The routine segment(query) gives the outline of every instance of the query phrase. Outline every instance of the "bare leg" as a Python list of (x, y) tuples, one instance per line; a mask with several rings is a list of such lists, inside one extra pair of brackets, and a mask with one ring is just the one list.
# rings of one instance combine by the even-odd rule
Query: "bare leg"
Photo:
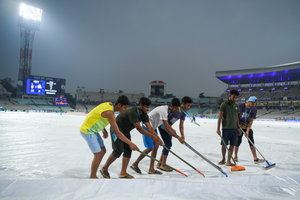
[(130, 158), (126, 157), (123, 156), (122, 162), (122, 166), (120, 174), (120, 178), (127, 176), (131, 178), (135, 178), (134, 177), (130, 175), (130, 176), (128, 176), (129, 174), (127, 173), (127, 169)]
[[(233, 150), (234, 146), (232, 145), (230, 145), (229, 149), (230, 153), (228, 153), (228, 158), (226, 164), (228, 166), (234, 165), (235, 164), (231, 163), (231, 156), (233, 154)], [(230, 154), (231, 152), (231, 155)]]
[[(136, 161), (131, 165), (133, 168), (138, 167), (139, 162), (146, 156), (142, 154), (140, 154)], [(143, 152), (146, 154), (150, 153), (152, 150), (152, 148), (146, 148)]]
[(102, 168), (101, 171), (106, 174), (108, 174), (108, 169), (111, 164), (118, 158), (116, 157), (111, 153), (107, 160), (105, 164)]
[(97, 174), (97, 171), (103, 157), (106, 152), (106, 151), (105, 147), (101, 147), (101, 152), (95, 153), (94, 154), (94, 158), (92, 162), (91, 168), (91, 172), (90, 176), (91, 180), (92, 178), (96, 179), (98, 178), (96, 174)]
[[(159, 161), (163, 162), (163, 153), (161, 153), (161, 157), (160, 157)], [(160, 168), (158, 167), (161, 167), (161, 164), (158, 162), (156, 166), (156, 167)]]
[[(168, 155), (162, 155), (163, 157), (162, 158), (162, 162), (165, 163), (166, 163)], [(168, 167), (165, 165), (161, 165), (162, 170), (163, 169), (167, 169)]]
[(250, 146), (251, 151), (253, 155), (254, 160), (258, 159), (256, 154), (256, 150), (254, 146)]
[(235, 154), (234, 158), (238, 158), (238, 154), (239, 146), (234, 146), (234, 154)]
[[(151, 156), (154, 158), (156, 158), (157, 150), (159, 146), (159, 144), (158, 143), (154, 143), (154, 145), (153, 149), (151, 153)], [(150, 161), (150, 165), (148, 173), (154, 173), (155, 171), (154, 166), (154, 162), (155, 162), (152, 158)]]
[(225, 162), (225, 161), (226, 147), (223, 145), (222, 144), (221, 150), (222, 156), (222, 160), (219, 162)]

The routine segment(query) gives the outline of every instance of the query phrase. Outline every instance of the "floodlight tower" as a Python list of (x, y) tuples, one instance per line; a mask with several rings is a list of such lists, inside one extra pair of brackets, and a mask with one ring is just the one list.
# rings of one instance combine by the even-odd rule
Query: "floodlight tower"
[(42, 14), (42, 9), (37, 8), (25, 4), (21, 4), (19, 14), (18, 27), (20, 27), (20, 58), (19, 62), (18, 85), (18, 91), (17, 96), (19, 97), (23, 92), (22, 90), (24, 77), (27, 75), (31, 75), (31, 67), (32, 53), (33, 43), (35, 32), (36, 31), (40, 29), (40, 25)]
[(31, 75), (31, 68), (32, 50), (35, 31), (40, 29), (40, 23), (42, 14), (42, 10), (25, 4), (21, 4), (20, 8), (18, 25), (20, 28), (20, 59), (19, 70), (19, 74), (27, 75)]

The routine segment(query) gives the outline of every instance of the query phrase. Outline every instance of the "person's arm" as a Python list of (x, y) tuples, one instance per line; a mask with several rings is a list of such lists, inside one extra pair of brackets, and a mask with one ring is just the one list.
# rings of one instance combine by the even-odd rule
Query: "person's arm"
[(125, 136), (119, 129), (117, 125), (115, 120), (115, 116), (113, 111), (105, 111), (101, 114), (102, 116), (103, 117), (108, 118), (110, 124), (114, 132), (120, 140), (121, 140), (129, 145), (132, 150), (136, 150), (139, 148), (127, 138)]
[(136, 122), (138, 123), (134, 123), (135, 128), (142, 134), (145, 135), (149, 137), (155, 142), (160, 143), (158, 144), (163, 145), (163, 143), (156, 133), (155, 132), (153, 128), (152, 127), (149, 122), (145, 122), (145, 125), (148, 131), (145, 130), (140, 124), (140, 122)]
[(221, 134), (220, 127), (223, 115), (223, 111), (222, 113), (220, 110), (219, 115), (217, 126), (217, 130), (216, 133), (221, 136)]
[(183, 143), (184, 142), (184, 138), (183, 140), (179, 135), (177, 135), (175, 130), (170, 126), (167, 120), (161, 120), (163, 121), (164, 129), (167, 133), (174, 137), (178, 139), (180, 143)]
[(184, 140), (185, 140), (184, 131), (184, 125), (183, 127), (184, 121), (182, 120), (180, 120), (179, 129), (181, 134), (181, 138)]
[(106, 138), (104, 139), (108, 138), (108, 134), (105, 128), (102, 130), (103, 136), (103, 138)]
[(237, 123), (237, 127), (239, 137), (240, 135), (241, 137), (242, 133), (240, 129), (239, 122), (239, 113), (236, 113)]
[(249, 132), (251, 128), (253, 123), (253, 119), (250, 119), (250, 121), (247, 127), (247, 132), (246, 130), (245, 136), (248, 137), (249, 136)]

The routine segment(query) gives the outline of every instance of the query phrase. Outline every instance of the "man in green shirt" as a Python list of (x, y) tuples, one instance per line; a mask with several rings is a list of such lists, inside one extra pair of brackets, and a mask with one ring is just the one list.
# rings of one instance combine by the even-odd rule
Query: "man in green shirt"
[[(229, 99), (221, 104), (220, 109), (218, 122), (217, 127), (217, 131), (215, 132), (221, 136), (220, 126), (222, 120), (222, 136), (226, 144), (227, 145), (228, 145), (228, 141), (230, 141), (230, 145), (229, 150), (232, 155), (234, 147), (237, 145), (238, 136), (238, 132), (240, 132), (239, 128), (238, 130), (239, 124), (239, 119), (238, 115), (239, 111), (239, 107), (237, 103), (235, 103), (235, 101), (239, 95), (239, 92), (236, 90), (231, 90)], [(221, 140), (221, 145), (222, 159), (219, 163), (219, 165), (225, 164), (225, 160), (226, 148), (223, 142)], [(234, 166), (234, 164), (230, 161), (231, 156), (228, 152), (228, 158), (226, 164), (226, 166)]]
[[(151, 126), (149, 122), (149, 118), (147, 114), (151, 105), (151, 101), (146, 97), (142, 97), (139, 102), (139, 106), (130, 108), (126, 111), (118, 115), (116, 119), (117, 124), (120, 130), (125, 136), (126, 138), (131, 139), (130, 131), (135, 128), (142, 134), (148, 136), (154, 141), (162, 145), (164, 144), (156, 134), (154, 130)], [(119, 157), (123, 154), (122, 166), (119, 178), (128, 178), (130, 179), (135, 178), (127, 173), (127, 168), (131, 155), (132, 150), (129, 145), (118, 138), (115, 133), (112, 127), (110, 130), (112, 142), (113, 151), (100, 171), (104, 178), (110, 178), (108, 171), (109, 166)], [(140, 122), (144, 123), (148, 131), (147, 131), (141, 126)]]

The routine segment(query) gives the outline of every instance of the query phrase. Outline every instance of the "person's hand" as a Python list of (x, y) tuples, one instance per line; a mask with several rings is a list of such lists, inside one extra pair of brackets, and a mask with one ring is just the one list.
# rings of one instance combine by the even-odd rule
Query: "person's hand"
[(164, 144), (162, 140), (157, 136), (155, 140), (155, 142), (156, 142), (161, 146), (165, 145)]
[(184, 140), (185, 140), (185, 136), (183, 135), (180, 137)]
[(219, 129), (215, 132), (220, 136), (221, 136), (221, 131)]
[(243, 134), (239, 128), (238, 129), (238, 136), (241, 136)]
[(106, 138), (104, 139), (108, 138), (108, 134), (106, 130), (107, 129), (103, 129), (102, 131), (103, 135), (103, 138)]
[(178, 137), (179, 142), (182, 144), (184, 143), (184, 139), (182, 137)]
[(245, 136), (246, 137), (248, 137), (249, 133), (249, 131), (246, 131)]
[(135, 144), (131, 142), (131, 144), (129, 144), (129, 145), (131, 149), (131, 150), (135, 151), (139, 149), (138, 148)]

